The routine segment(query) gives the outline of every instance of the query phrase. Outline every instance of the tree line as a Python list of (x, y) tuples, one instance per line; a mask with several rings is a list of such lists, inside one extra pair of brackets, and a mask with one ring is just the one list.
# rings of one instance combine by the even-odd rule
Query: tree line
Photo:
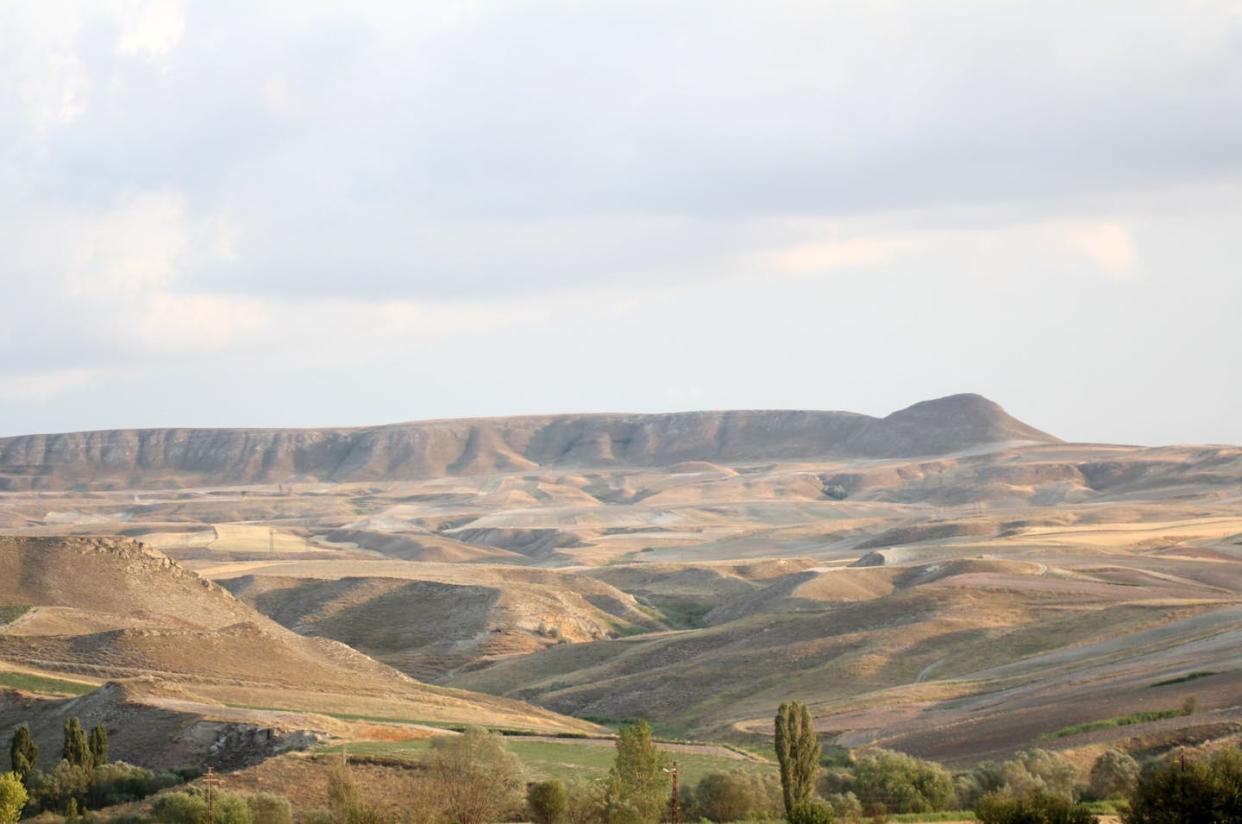
[[(1091, 802), (1111, 801), (1126, 824), (1242, 824), (1242, 752), (1229, 746), (1211, 753), (1181, 749), (1142, 764), (1121, 750), (1108, 750), (1097, 758), (1085, 783), (1074, 765), (1053, 751), (1035, 749), (954, 774), (938, 763), (879, 749), (853, 754), (825, 753), (818, 742), (809, 708), (797, 701), (780, 706), (774, 721), (775, 772), (746, 769), (705, 774), (694, 786), (675, 786), (678, 765), (658, 745), (645, 721), (620, 728), (612, 764), (604, 780), (528, 781), (522, 765), (500, 734), (477, 729), (435, 738), (398, 803), (381, 804), (359, 786), (345, 757), (329, 768), (327, 804), (299, 815), (303, 824), (481, 824), (498, 821), (532, 821), (538, 824), (655, 824), (662, 821), (705, 820), (717, 822), (783, 820), (793, 824), (828, 824), (835, 821), (882, 820), (889, 815), (969, 810), (984, 824), (1093, 824), (1097, 819)], [(89, 821), (91, 810), (157, 794), (147, 816), (133, 815), (124, 823), (205, 824), (209, 805), (215, 824), (293, 824), (290, 801), (271, 793), (209, 795), (204, 787), (171, 788), (191, 775), (184, 773), (157, 774), (109, 759), (107, 730), (101, 725), (87, 734), (76, 717), (66, 722), (60, 760), (47, 774), (38, 770), (39, 752), (27, 726), (17, 728), (9, 748), (13, 771), (0, 777), (0, 824), (13, 824), (25, 812), (49, 811)]]

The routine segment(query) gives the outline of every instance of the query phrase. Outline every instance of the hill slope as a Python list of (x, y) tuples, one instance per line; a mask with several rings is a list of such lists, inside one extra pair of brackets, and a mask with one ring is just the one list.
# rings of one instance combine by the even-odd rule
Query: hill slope
[(161, 487), (200, 483), (246, 483), (291, 481), (409, 480), (565, 466), (665, 466), (685, 461), (737, 462), (818, 457), (880, 457), (936, 455), (1013, 441), (1056, 442), (1053, 438), (1010, 417), (997, 405), (977, 395), (960, 395), (924, 402), (882, 418), (843, 412), (801, 411), (736, 411), (641, 415), (564, 415), (420, 422), (354, 429), (261, 430), (149, 429), (20, 436), (0, 440), (0, 489)]
[(141, 677), (192, 690), (195, 695), (225, 703), (358, 714), (389, 715), (416, 720), (475, 723), (489, 717), (495, 725), (554, 730), (589, 729), (588, 725), (519, 703), (424, 685), (336, 641), (300, 636), (267, 619), (217, 585), (189, 572), (159, 553), (128, 540), (111, 538), (0, 538), (0, 606), (18, 617), (0, 626), (0, 665), (108, 679)]

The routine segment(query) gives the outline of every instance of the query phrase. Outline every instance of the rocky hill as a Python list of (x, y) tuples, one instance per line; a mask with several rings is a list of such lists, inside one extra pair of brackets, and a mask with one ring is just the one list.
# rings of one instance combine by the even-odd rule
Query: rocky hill
[(915, 405), (882, 418), (843, 412), (807, 411), (736, 411), (641, 415), (564, 415), (420, 422), (354, 429), (173, 429), (119, 430), (0, 438), (0, 490), (171, 487), (207, 483), (230, 484), (301, 481), (392, 481), (529, 470), (542, 467), (664, 466), (686, 461), (738, 462), (836, 457), (907, 457), (939, 455), (1001, 443), (1026, 442), (1051, 443), (1056, 439), (1009, 416), (999, 405), (977, 395), (956, 395)]

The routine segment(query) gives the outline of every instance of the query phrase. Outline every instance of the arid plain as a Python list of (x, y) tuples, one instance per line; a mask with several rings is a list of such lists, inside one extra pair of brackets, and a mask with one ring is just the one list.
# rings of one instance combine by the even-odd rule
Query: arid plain
[[(0, 669), (25, 676), (26, 691), (0, 698), (0, 722), (37, 714), (50, 741), (64, 715), (144, 714), (143, 738), (114, 744), (134, 761), (170, 762), (190, 751), (224, 747), (243, 761), (317, 742), (357, 742), (434, 734), (446, 725), (477, 723), (535, 734), (595, 734), (609, 721), (645, 717), (668, 737), (764, 746), (776, 705), (791, 697), (810, 702), (823, 741), (851, 748), (879, 745), (963, 766), (1037, 744), (1086, 760), (1113, 744), (1135, 751), (1238, 736), (1242, 729), (1242, 449), (1230, 446), (1147, 447), (1066, 443), (1014, 419), (983, 397), (964, 395), (926, 402), (880, 419), (846, 413), (758, 412), (577, 416), (433, 422), (354, 430), (157, 430), (0, 439)], [(1195, 712), (1148, 723), (1072, 730), (1139, 711), (1176, 709), (1193, 697)], [(70, 684), (110, 685), (75, 699)]]

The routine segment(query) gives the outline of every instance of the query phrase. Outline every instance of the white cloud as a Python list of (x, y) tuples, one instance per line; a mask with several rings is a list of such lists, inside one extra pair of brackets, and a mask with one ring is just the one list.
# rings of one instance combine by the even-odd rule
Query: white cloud
[(105, 5), (121, 26), (115, 48), (119, 55), (153, 57), (166, 54), (178, 45), (184, 34), (186, 21), (183, 3), (172, 0), (116, 0)]
[(12, 401), (29, 402), (45, 402), (54, 400), (63, 395), (85, 389), (103, 377), (105, 372), (99, 370), (75, 368), (40, 372), (24, 372), (0, 375), (0, 398)]

